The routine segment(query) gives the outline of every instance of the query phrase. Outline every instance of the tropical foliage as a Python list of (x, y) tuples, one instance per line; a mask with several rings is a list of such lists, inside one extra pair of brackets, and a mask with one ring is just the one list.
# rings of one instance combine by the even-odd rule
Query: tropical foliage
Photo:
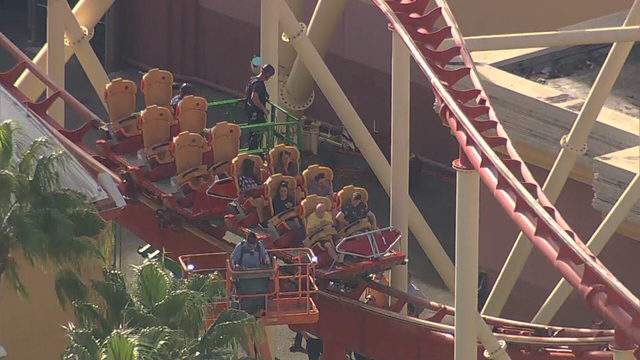
[(27, 291), (20, 277), (16, 257), (20, 252), (33, 265), (52, 266), (58, 270), (69, 269), (80, 270), (81, 261), (88, 256), (100, 256), (100, 251), (89, 238), (98, 235), (104, 227), (104, 223), (85, 196), (78, 192), (60, 187), (58, 169), (64, 166), (64, 153), (53, 149), (45, 138), (38, 139), (28, 144), (18, 144), (16, 138), (19, 131), (11, 120), (0, 123), (0, 281), (4, 279), (22, 296), (27, 296)]
[[(240, 345), (246, 345), (260, 331), (254, 317), (237, 310), (227, 310), (206, 330), (205, 323), (208, 305), (214, 300), (224, 296), (224, 286), (215, 275), (207, 276), (193, 276), (186, 279), (177, 279), (157, 262), (148, 262), (135, 268), (135, 276), (129, 287), (120, 271), (104, 269), (104, 280), (92, 281), (89, 291), (72, 272), (64, 274), (66, 279), (59, 282), (70, 286), (61, 288), (60, 293), (71, 302), (77, 319), (77, 324), (67, 324), (69, 344), (62, 359), (77, 360), (96, 360), (100, 359), (121, 360), (149, 359), (158, 360), (193, 359), (235, 359)], [(97, 294), (98, 302), (90, 302), (91, 293)]]

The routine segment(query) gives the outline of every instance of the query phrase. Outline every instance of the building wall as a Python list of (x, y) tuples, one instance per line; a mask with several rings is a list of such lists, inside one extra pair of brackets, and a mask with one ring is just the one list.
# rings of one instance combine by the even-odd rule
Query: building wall
[[(20, 276), (29, 293), (29, 298), (25, 300), (18, 297), (5, 279), (0, 284), (0, 343), (5, 349), (8, 355), (7, 360), (48, 359), (57, 359), (66, 347), (65, 330), (61, 327), (74, 320), (73, 312), (68, 307), (67, 311), (63, 311), (58, 302), (54, 288), (55, 273), (54, 269), (44, 269), (38, 266), (33, 267), (20, 255), (16, 257), (19, 265)], [(100, 272), (100, 267), (97, 263), (88, 265), (83, 269), (84, 278), (96, 278)]]

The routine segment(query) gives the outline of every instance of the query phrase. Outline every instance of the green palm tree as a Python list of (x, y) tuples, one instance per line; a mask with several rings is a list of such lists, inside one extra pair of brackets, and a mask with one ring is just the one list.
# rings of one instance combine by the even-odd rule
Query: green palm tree
[[(216, 299), (225, 297), (224, 283), (215, 274), (208, 276), (197, 275), (184, 279), (177, 279), (158, 262), (147, 262), (135, 269), (135, 276), (129, 289), (122, 273), (108, 269), (103, 270), (103, 280), (91, 282), (91, 291), (85, 289), (75, 273), (69, 272), (60, 275), (66, 279), (59, 282), (71, 286), (60, 291), (72, 303), (78, 324), (67, 324), (69, 344), (62, 357), (71, 360), (98, 360), (107, 359), (120, 360), (235, 359), (239, 349), (248, 346), (252, 338), (262, 333), (254, 317), (240, 310), (229, 310), (222, 313), (208, 330), (204, 326), (207, 306)], [(86, 301), (88, 292), (94, 292), (99, 300), (95, 302)]]
[(11, 120), (0, 123), (0, 282), (4, 277), (20, 296), (27, 297), (27, 291), (19, 275), (19, 268), (14, 257), (20, 252), (32, 265), (36, 264), (53, 266), (56, 270), (72, 268), (79, 272), (82, 259), (91, 256), (100, 256), (100, 251), (93, 241), (87, 239), (99, 234), (104, 227), (104, 222), (84, 195), (76, 191), (61, 188), (57, 168), (63, 166), (64, 152), (53, 149), (45, 138), (38, 139), (25, 146), (16, 143), (17, 128)]

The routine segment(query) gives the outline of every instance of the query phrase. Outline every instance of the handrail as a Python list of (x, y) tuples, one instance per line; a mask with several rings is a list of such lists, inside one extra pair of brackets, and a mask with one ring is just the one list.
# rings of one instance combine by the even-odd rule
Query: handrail
[[(510, 145), (510, 141), (497, 122), (496, 129), (510, 151), (511, 158), (520, 163), (527, 182), (535, 184), (539, 203), (499, 157), (463, 111), (460, 102), (456, 101), (422, 53), (407, 30), (394, 11), (384, 0), (373, 0), (387, 18), (408, 47), (413, 57), (426, 76), (430, 79), (432, 87), (447, 107), (440, 114), (450, 111), (456, 119), (450, 124), (453, 131), (457, 130), (458, 122), (467, 134), (460, 134), (458, 140), (475, 169), (481, 173), (483, 180), (490, 188), (494, 187), (493, 183), (504, 179), (517, 197), (514, 202), (498, 198), (505, 209), (521, 229), (554, 265), (567, 280), (582, 293), (588, 304), (628, 334), (636, 343), (640, 345), (640, 301), (602, 265), (597, 260), (569, 227), (564, 228), (557, 222), (562, 221), (557, 211), (546, 198), (535, 181)], [(438, 4), (444, 9), (443, 15), (450, 28), (456, 44), (460, 46), (460, 54), (473, 75), (475, 71), (470, 56), (464, 47), (464, 43), (457, 30), (457, 26), (444, 2), (440, 0)], [(585, 275), (599, 279), (599, 283), (594, 286), (585, 285), (583, 279), (574, 267), (581, 263), (585, 265)], [(541, 224), (516, 213), (513, 207), (523, 205), (517, 201), (522, 200)], [(484, 171), (483, 166), (488, 161), (495, 169), (496, 175), (490, 170)], [(548, 230), (553, 239), (543, 239), (542, 230)], [(607, 288), (616, 294), (597, 295), (603, 292), (607, 293)], [(550, 212), (558, 215), (558, 221), (551, 217)], [(566, 263), (566, 256), (573, 260), (573, 264)], [(624, 304), (613, 304), (616, 298)], [(416, 5), (412, 2), (406, 2), (407, 6)], [(562, 244), (553, 244), (556, 238)], [(476, 82), (475, 87), (481, 89), (480, 84)], [(536, 237), (540, 238), (544, 243), (536, 241)], [(396, 1), (397, 7), (404, 6)], [(475, 144), (473, 148), (467, 144)]]

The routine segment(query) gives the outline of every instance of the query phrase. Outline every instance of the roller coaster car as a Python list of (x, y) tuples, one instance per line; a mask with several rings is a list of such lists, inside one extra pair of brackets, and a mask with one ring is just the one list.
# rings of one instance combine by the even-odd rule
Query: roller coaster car
[(185, 97), (178, 103), (175, 115), (179, 125), (180, 131), (182, 132), (186, 131), (201, 134), (206, 127), (207, 123), (207, 102), (204, 98), (191, 95)]
[(169, 110), (171, 110), (170, 104), (172, 96), (173, 89), (172, 89), (174, 78), (171, 72), (155, 68), (148, 71), (143, 77), (141, 83), (141, 90), (143, 93), (146, 107), (157, 105), (155, 106), (165, 107)]
[(212, 157), (211, 161), (220, 165), (215, 167), (215, 173), (230, 176), (231, 172), (231, 162), (239, 153), (241, 131), (239, 125), (226, 122), (219, 122), (209, 131), (209, 141), (213, 150), (211, 154)]
[(108, 129), (111, 138), (115, 138), (118, 143), (122, 143), (120, 146), (122, 150), (116, 152), (124, 152), (136, 150), (136, 144), (140, 143), (140, 137), (141, 133), (138, 124), (140, 114), (136, 112), (136, 100), (137, 86), (133, 81), (127, 80), (121, 78), (117, 78), (106, 84), (103, 96), (107, 106), (109, 120)]
[(319, 195), (317, 194), (312, 194), (309, 188), (312, 183), (316, 177), (320, 174), (324, 174), (324, 179), (329, 182), (329, 187), (333, 190), (333, 178), (334, 176), (333, 171), (331, 168), (315, 164), (309, 166), (302, 172), (303, 182), (303, 190), (305, 194), (310, 195)]
[(203, 162), (203, 155), (209, 146), (200, 134), (184, 131), (173, 139), (173, 143), (171, 147), (171, 151), (175, 159), (176, 171), (175, 184), (180, 187), (186, 187), (191, 190), (199, 190), (202, 186), (203, 182), (210, 182), (212, 178), (207, 166)]
[(168, 108), (153, 105), (148, 107), (142, 112), (140, 120), (140, 128), (142, 132), (143, 148), (139, 154), (141, 158), (147, 161), (151, 169), (160, 166), (169, 164), (174, 160), (170, 151), (171, 139), (171, 126), (174, 122), (173, 117)]
[(207, 316), (206, 325), (210, 326), (221, 312), (229, 308), (236, 307), (250, 311), (258, 302), (258, 315), (266, 325), (281, 325), (312, 324), (317, 322), (319, 318), (319, 312), (311, 296), (318, 291), (315, 281), (315, 265), (313, 253), (307, 249), (294, 248), (267, 251), (272, 259), (271, 266), (266, 268), (246, 270), (232, 269), (228, 253), (215, 253), (179, 256), (179, 262), (186, 277), (196, 274), (215, 274), (213, 280), (224, 287), (224, 293), (211, 304)]

